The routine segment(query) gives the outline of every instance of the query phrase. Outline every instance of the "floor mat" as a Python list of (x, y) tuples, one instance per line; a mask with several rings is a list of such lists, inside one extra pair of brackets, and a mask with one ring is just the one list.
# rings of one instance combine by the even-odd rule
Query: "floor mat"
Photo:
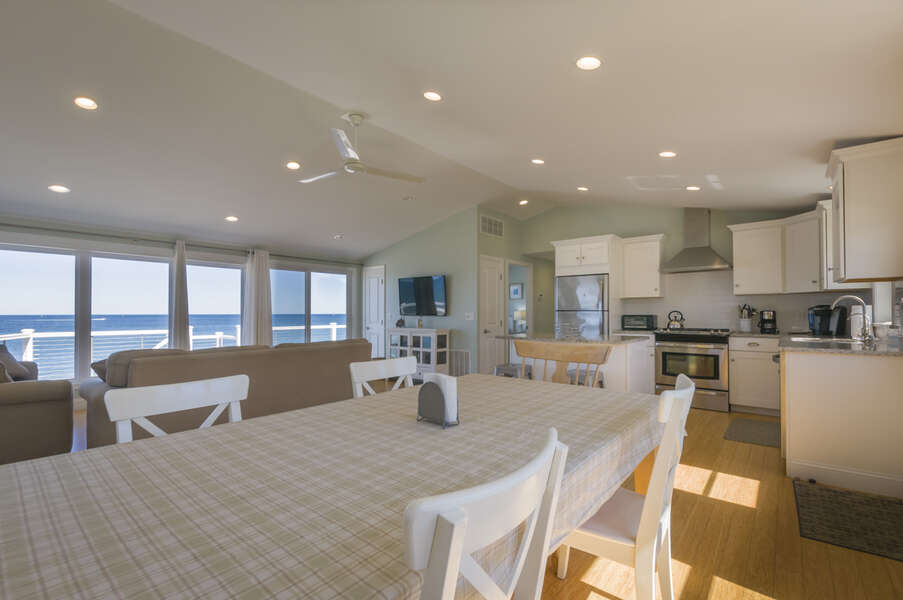
[(732, 420), (724, 435), (724, 439), (773, 447), (780, 447), (780, 423), (776, 421), (767, 421), (740, 418)]

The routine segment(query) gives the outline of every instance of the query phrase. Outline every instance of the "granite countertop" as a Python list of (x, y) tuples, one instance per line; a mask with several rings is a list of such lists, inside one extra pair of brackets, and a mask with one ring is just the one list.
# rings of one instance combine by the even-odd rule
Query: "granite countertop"
[(498, 339), (514, 340), (519, 339), (547, 342), (558, 342), (598, 344), (626, 344), (638, 342), (648, 342), (648, 336), (640, 335), (626, 335), (616, 334), (603, 339), (588, 339), (579, 337), (563, 338), (539, 335), (540, 336), (531, 336), (524, 334), (513, 334), (494, 336)]
[(896, 341), (890, 345), (887, 340), (876, 342), (872, 347), (867, 347), (860, 343), (845, 343), (828, 339), (813, 341), (792, 341), (790, 337), (809, 337), (804, 334), (782, 335), (779, 346), (782, 351), (797, 352), (823, 353), (886, 356), (894, 356), (903, 357), (903, 345)]

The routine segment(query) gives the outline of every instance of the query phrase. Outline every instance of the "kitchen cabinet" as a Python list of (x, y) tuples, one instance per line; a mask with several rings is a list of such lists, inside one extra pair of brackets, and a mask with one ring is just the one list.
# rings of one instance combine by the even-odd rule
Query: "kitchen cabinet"
[(834, 281), (834, 249), (833, 224), (833, 209), (832, 200), (823, 200), (818, 203), (817, 211), (819, 218), (820, 250), (820, 273), (823, 290), (833, 290), (862, 289), (869, 286), (858, 283), (839, 283)]
[(659, 270), (661, 261), (663, 234), (622, 239), (623, 271), (622, 298), (662, 297), (661, 275)]
[(784, 235), (781, 221), (762, 222), (727, 226), (732, 231), (733, 249), (733, 290), (735, 295), (783, 293), (783, 249)]
[(555, 249), (555, 256), (556, 276), (610, 273), (613, 257), (617, 254), (620, 238), (613, 235), (599, 236), (552, 242)]
[(770, 414), (776, 414), (780, 411), (781, 399), (780, 366), (774, 359), (779, 356), (778, 337), (755, 337), (747, 338), (731, 336), (729, 354), (730, 365), (729, 370), (729, 384), (731, 409), (741, 412), (754, 412)]
[(635, 342), (628, 345), (628, 391), (651, 394), (655, 394), (655, 349), (654, 334), (645, 335), (646, 340), (642, 342)]
[(784, 219), (784, 284), (783, 291), (787, 293), (808, 292), (815, 292), (820, 291), (820, 273), (821, 267), (820, 252), (819, 221), (817, 211), (812, 211), (800, 215)]
[(900, 225), (903, 221), (903, 137), (878, 142), (834, 150), (829, 160), (827, 175), (832, 182), (833, 274), (835, 282), (875, 281), (903, 279), (903, 238), (900, 234)]

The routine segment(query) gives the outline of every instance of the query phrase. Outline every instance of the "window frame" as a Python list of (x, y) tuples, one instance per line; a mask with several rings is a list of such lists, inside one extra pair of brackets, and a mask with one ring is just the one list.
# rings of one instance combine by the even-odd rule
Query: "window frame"
[(275, 257), (271, 256), (269, 266), (270, 270), (302, 271), (306, 273), (305, 278), (305, 315), (306, 343), (312, 343), (311, 316), (311, 273), (341, 274), (346, 276), (346, 339), (353, 339), (353, 327), (356, 317), (355, 304), (353, 304), (356, 268), (352, 266), (320, 263), (279, 256)]
[[(187, 251), (186, 252), (186, 267), (195, 266), (217, 268), (221, 268), (238, 269), (240, 273), (240, 285), (239, 292), (240, 296), (239, 317), (240, 324), (244, 312), (245, 300), (246, 270), (246, 263), (226, 259), (222, 260), (212, 260), (209, 253), (204, 253), (205, 260), (190, 258), (198, 255)], [(190, 297), (189, 295), (188, 308), (188, 317), (190, 324), (191, 312)], [(242, 346), (241, 335), (236, 341), (236, 346)], [(187, 284), (187, 271), (186, 273), (186, 286)]]

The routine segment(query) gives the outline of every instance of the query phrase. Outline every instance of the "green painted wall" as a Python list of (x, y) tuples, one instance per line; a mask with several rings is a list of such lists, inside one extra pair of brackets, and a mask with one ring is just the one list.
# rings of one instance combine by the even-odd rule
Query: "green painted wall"
[(504, 238), (478, 233), (478, 254), (499, 257), (533, 264), (532, 298), (534, 334), (551, 334), (554, 329), (554, 320), (551, 312), (554, 300), (553, 294), (554, 278), (554, 263), (550, 260), (526, 255), (529, 240), (526, 236), (525, 222), (482, 207), (478, 212), (504, 221)]
[[(398, 277), (443, 274), (447, 277), (448, 308), (450, 313), (444, 317), (423, 317), (423, 327), (452, 329), (451, 348), (470, 350), (472, 366), (477, 364), (477, 270), (478, 266), (477, 241), (477, 207), (472, 207), (454, 215), (435, 225), (368, 257), (364, 265), (386, 265), (386, 309), (388, 326), (392, 328), (399, 317), (398, 294)], [(412, 327), (417, 325), (417, 317), (406, 317), (407, 326)], [(466, 313), (473, 313), (474, 320), (465, 320)]]

